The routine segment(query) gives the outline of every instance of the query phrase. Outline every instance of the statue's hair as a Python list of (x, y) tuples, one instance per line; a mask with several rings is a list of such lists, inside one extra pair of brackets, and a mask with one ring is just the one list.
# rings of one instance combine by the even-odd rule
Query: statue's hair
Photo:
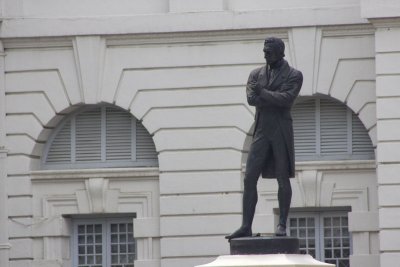
[(265, 39), (265, 44), (269, 44), (273, 46), (278, 50), (282, 57), (286, 56), (285, 55), (284, 53), (285, 49), (285, 45), (283, 41), (279, 38), (274, 37), (270, 37)]

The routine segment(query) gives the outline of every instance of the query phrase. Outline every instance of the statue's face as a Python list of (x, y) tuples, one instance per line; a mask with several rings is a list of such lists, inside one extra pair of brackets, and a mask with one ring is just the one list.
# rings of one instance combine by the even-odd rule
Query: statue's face
[(270, 44), (266, 43), (265, 42), (263, 52), (264, 50), (264, 58), (265, 58), (268, 65), (272, 65), (276, 62), (280, 60), (282, 58), (277, 48)]

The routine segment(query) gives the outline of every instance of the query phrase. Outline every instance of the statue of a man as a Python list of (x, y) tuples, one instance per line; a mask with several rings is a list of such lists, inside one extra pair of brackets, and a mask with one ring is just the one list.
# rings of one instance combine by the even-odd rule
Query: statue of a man
[(284, 42), (278, 38), (271, 37), (266, 39), (264, 43), (264, 56), (267, 64), (251, 72), (247, 84), (246, 90), (248, 104), (256, 107), (254, 134), (252, 142), (248, 156), (244, 181), (242, 224), (240, 228), (230, 235), (226, 236), (227, 239), (252, 236), (252, 223), (258, 198), (257, 187), (257, 182), (261, 173), (263, 178), (276, 178), (278, 182), (279, 220), (276, 230), (275, 236), (286, 236), (286, 223), (290, 207), (292, 193), (290, 180), (295, 174), (294, 141), (291, 113), (291, 108), (302, 86), (303, 77), (301, 72), (289, 66), (287, 61), (283, 59), (285, 47)]

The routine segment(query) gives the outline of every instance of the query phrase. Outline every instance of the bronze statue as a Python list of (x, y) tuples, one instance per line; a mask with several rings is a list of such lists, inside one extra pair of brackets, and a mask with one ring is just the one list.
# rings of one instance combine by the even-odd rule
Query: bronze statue
[(252, 236), (252, 223), (258, 198), (257, 189), (257, 182), (261, 173), (263, 178), (276, 178), (278, 182), (279, 220), (275, 236), (286, 236), (286, 223), (290, 207), (292, 193), (290, 180), (295, 174), (294, 143), (292, 120), (290, 111), (295, 99), (298, 95), (302, 85), (303, 77), (301, 72), (289, 66), (287, 61), (283, 59), (285, 47), (284, 43), (281, 39), (272, 37), (265, 40), (263, 49), (266, 65), (251, 71), (247, 84), (246, 90), (248, 104), (256, 107), (254, 134), (247, 161), (244, 183), (242, 223), (240, 228), (230, 235), (226, 236), (227, 239)]

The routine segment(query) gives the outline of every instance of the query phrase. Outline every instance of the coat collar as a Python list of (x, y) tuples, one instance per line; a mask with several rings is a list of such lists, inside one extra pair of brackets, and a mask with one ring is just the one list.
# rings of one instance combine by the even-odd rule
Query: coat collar
[(256, 81), (264, 87), (268, 87), (268, 90), (275, 91), (286, 79), (290, 70), (289, 64), (288, 64), (286, 60), (283, 60), (282, 64), (280, 64), (280, 66), (274, 70), (276, 73), (273, 79), (269, 80), (268, 78), (267, 69), (267, 65), (264, 65), (259, 72), (258, 81)]
[(270, 90), (275, 90), (275, 88), (285, 81), (290, 69), (289, 65), (286, 60), (283, 60), (282, 64), (277, 68), (273, 70), (277, 73), (275, 73), (274, 78), (269, 81), (269, 86)]

